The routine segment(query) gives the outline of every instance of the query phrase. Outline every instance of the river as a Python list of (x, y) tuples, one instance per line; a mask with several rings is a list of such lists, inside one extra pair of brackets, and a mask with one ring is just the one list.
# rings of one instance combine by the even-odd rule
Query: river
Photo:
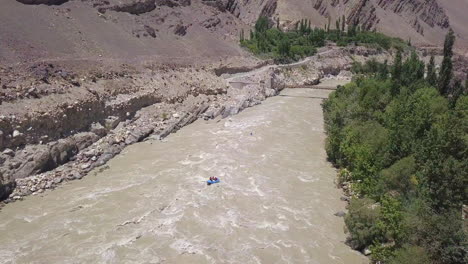
[[(278, 96), (268, 99), (258, 106), (247, 109), (235, 116), (220, 120), (197, 121), (160, 141), (147, 141), (130, 146), (108, 163), (108, 169), (94, 172), (81, 180), (68, 183), (55, 190), (5, 206), (0, 213), (0, 263), (318, 263), (322, 264), (345, 263), (368, 263), (367, 259), (344, 244), (344, 219), (333, 215), (344, 208), (346, 202), (340, 201), (341, 191), (334, 186), (335, 171), (327, 161), (324, 146), (325, 138), (321, 105), (322, 99), (328, 96), (330, 90), (302, 89), (286, 89)], [(222, 182), (209, 186), (204, 183), (209, 176), (218, 176)]]

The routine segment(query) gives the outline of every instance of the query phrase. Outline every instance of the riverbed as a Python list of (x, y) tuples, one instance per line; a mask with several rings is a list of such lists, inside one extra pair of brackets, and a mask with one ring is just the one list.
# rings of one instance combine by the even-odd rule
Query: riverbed
[[(286, 89), (278, 96), (268, 99), (258, 106), (244, 110), (240, 114), (223, 119), (205, 121), (199, 120), (162, 140), (150, 140), (130, 146), (108, 163), (106, 169), (101, 168), (79, 181), (71, 182), (51, 191), (5, 206), (0, 213), (0, 263), (324, 263), (368, 263), (367, 258), (345, 245), (344, 219), (333, 214), (345, 209), (345, 202), (340, 200), (341, 191), (334, 186), (336, 171), (326, 160), (324, 145), (325, 138), (321, 102), (332, 91), (312, 89)], [(220, 183), (207, 186), (206, 181), (211, 175), (220, 178)]]

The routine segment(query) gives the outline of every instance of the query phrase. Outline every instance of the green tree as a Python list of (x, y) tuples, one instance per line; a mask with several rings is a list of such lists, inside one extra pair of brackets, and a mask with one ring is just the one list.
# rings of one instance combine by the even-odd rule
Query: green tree
[(384, 80), (388, 78), (389, 71), (388, 70), (388, 61), (386, 60), (385, 59), (384, 63), (379, 66), (378, 78), (382, 80)]
[(455, 108), (456, 111), (445, 111), (444, 115), (439, 115), (436, 122), (426, 134), (426, 136), (418, 147), (415, 157), (420, 167), (418, 175), (422, 182), (423, 192), (425, 197), (430, 205), (438, 212), (441, 212), (455, 208), (460, 211), (462, 204), (468, 203), (468, 199), (466, 187), (468, 183), (468, 144), (466, 137), (468, 129), (468, 119), (466, 115), (468, 108), (468, 100), (464, 97), (460, 97)]
[(452, 61), (453, 53), (453, 46), (455, 41), (455, 37), (454, 33), (452, 29), (450, 29), (445, 39), (444, 45), (444, 49), (443, 53), (444, 55), (441, 67), (439, 74), (439, 81), (438, 86), (439, 90), (442, 95), (447, 95), (449, 91), (450, 81), (452, 80), (453, 74), (452, 69), (453, 71), (453, 65)]
[(426, 79), (429, 84), (433, 86), (436, 86), (437, 82), (437, 75), (435, 67), (435, 61), (434, 56), (431, 56), (429, 63), (427, 65), (427, 75)]
[(290, 53), (291, 47), (291, 43), (290, 45), (289, 39), (285, 38), (280, 43), (278, 47), (278, 51), (281, 57), (282, 55), (283, 59), (284, 57), (288, 57)]
[(402, 205), (400, 201), (388, 195), (384, 195), (381, 201), (381, 205), (380, 214), (379, 218), (376, 224), (380, 231), (383, 236), (383, 241), (398, 241), (402, 239), (403, 233), (403, 226), (402, 228), (403, 220)]
[(255, 28), (256, 33), (265, 33), (268, 28), (269, 30), (269, 25), (268, 18), (263, 16), (262, 16), (256, 21)]
[(419, 60), (418, 56), (415, 51), (413, 51), (410, 56), (405, 62), (402, 67), (402, 71), (401, 84), (405, 86), (408, 86), (413, 83), (424, 78), (424, 73), (425, 67), (423, 62)]
[(416, 192), (418, 183), (417, 179), (415, 175), (417, 167), (415, 158), (413, 156), (409, 156), (402, 159), (396, 162), (391, 166), (381, 171), (379, 179), (380, 179), (380, 188), (382, 193), (391, 192), (397, 192), (402, 194), (403, 196), (408, 197), (412, 195)]
[(257, 43), (257, 47), (260, 51), (264, 52), (268, 51), (268, 44), (267, 35), (266, 33), (269, 28), (269, 22), (267, 17), (261, 16), (257, 21), (255, 25), (255, 38)]
[(341, 30), (343, 32), (345, 32), (345, 27), (346, 23), (345, 19), (345, 15), (342, 16), (342, 20), (341, 23), (342, 21)]
[(464, 88), (462, 85), (461, 80), (456, 80), (451, 90), (449, 97), (449, 101), (451, 105), (451, 106), (455, 106), (456, 103), (459, 97), (463, 94), (463, 90)]
[(400, 84), (402, 72), (402, 55), (400, 50), (398, 50), (396, 54), (392, 68), (392, 80), (394, 84), (393, 83), (392, 91), (392, 95), (397, 95), (399, 92), (400, 88)]

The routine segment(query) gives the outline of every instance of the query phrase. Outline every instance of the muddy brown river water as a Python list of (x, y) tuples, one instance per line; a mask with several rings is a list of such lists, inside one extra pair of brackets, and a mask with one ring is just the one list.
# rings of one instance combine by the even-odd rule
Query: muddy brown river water
[[(198, 121), (161, 141), (148, 141), (132, 145), (108, 163), (109, 169), (93, 173), (79, 181), (71, 182), (55, 190), (5, 206), (0, 213), (0, 263), (311, 263), (332, 264), (336, 263), (359, 264), (369, 262), (364, 257), (344, 244), (345, 236), (343, 219), (333, 214), (344, 209), (346, 204), (340, 200), (341, 192), (334, 185), (335, 171), (326, 160), (321, 99), (327, 97), (330, 90), (287, 89), (279, 96), (266, 100), (262, 105), (247, 109), (235, 116), (222, 120)], [(209, 187), (204, 183), (209, 176), (218, 176), (222, 181)]]

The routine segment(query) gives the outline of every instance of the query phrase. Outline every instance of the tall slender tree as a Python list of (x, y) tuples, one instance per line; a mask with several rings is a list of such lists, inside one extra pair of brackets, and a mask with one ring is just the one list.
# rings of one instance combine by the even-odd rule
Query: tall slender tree
[(401, 79), (402, 67), (402, 54), (400, 50), (398, 50), (395, 57), (392, 70), (392, 80), (397, 81), (398, 81)]
[(444, 56), (439, 74), (438, 84), (439, 92), (443, 95), (447, 95), (450, 89), (450, 82), (453, 76), (453, 65), (452, 61), (453, 53), (453, 46), (455, 41), (455, 37), (454, 33), (451, 28), (445, 38), (444, 47)]
[(384, 80), (388, 78), (388, 72), (389, 74), (388, 67), (388, 62), (386, 59), (382, 65), (380, 65), (380, 68), (378, 74), (378, 78)]
[(398, 50), (395, 57), (392, 69), (392, 80), (393, 82), (391, 92), (393, 96), (399, 94), (399, 88), (401, 84), (402, 66), (402, 54), (400, 50)]
[(455, 106), (458, 99), (463, 93), (463, 86), (461, 80), (457, 79), (459, 80), (456, 80), (451, 90), (449, 98), (450, 105), (453, 107)]
[(343, 15), (342, 18), (341, 24), (342, 23), (341, 27), (341, 31), (344, 32), (345, 30), (345, 26), (346, 24), (345, 19), (345, 15)]
[(435, 67), (435, 61), (434, 56), (431, 56), (429, 63), (427, 65), (427, 74), (426, 79), (429, 84), (433, 86), (436, 86), (437, 84), (437, 75)]

